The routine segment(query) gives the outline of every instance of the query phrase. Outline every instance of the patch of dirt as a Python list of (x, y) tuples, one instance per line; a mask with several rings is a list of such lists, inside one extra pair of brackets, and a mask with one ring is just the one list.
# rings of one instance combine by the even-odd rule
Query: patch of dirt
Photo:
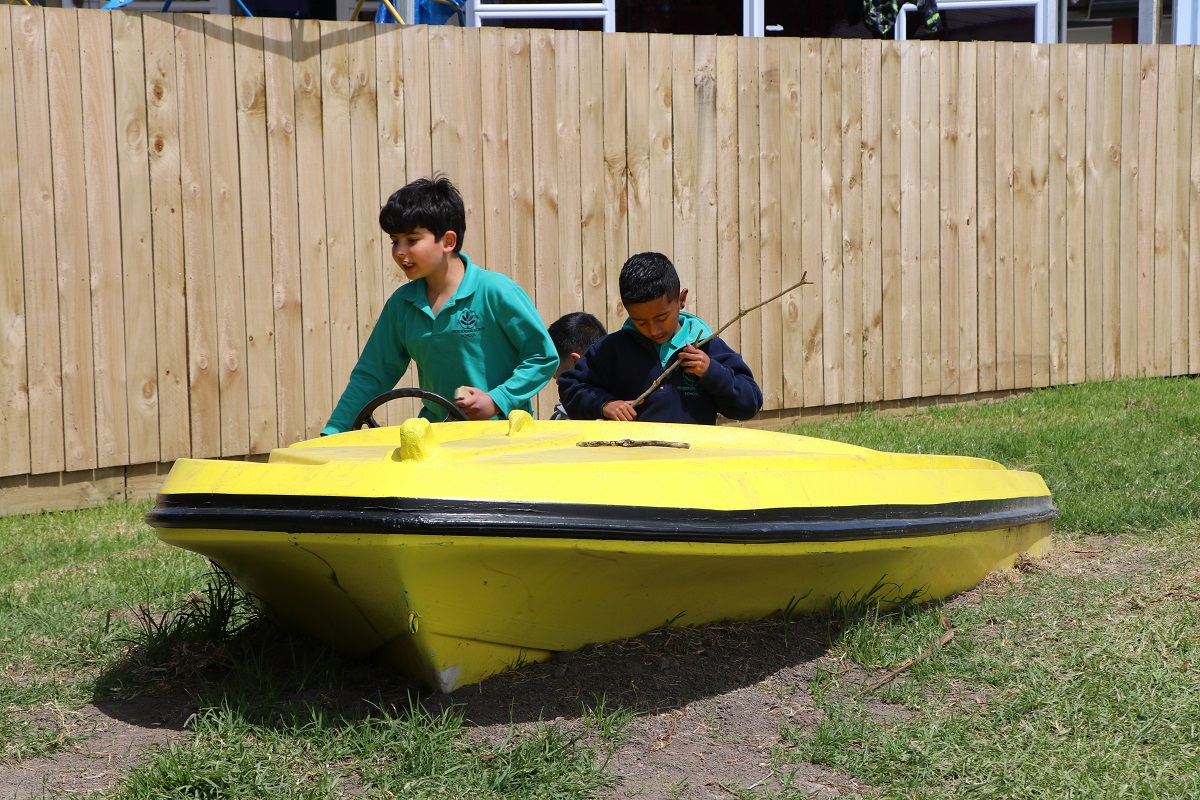
[(141, 696), (121, 703), (109, 713), (90, 703), (77, 711), (59, 714), (52, 722), (66, 743), (52, 756), (31, 758), (15, 764), (0, 764), (0, 799), (22, 800), (97, 792), (115, 785), (122, 775), (143, 759), (148, 749), (185, 735), (185, 724), (192, 711), (182, 698), (166, 698), (159, 696)]

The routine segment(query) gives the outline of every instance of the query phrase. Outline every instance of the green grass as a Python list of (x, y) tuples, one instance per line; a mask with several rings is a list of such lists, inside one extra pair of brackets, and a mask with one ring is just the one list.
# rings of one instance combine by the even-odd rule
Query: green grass
[[(810, 688), (826, 716), (812, 732), (785, 724), (776, 767), (782, 776), (806, 760), (846, 772), (873, 798), (1135, 798), (1200, 797), (1200, 485), (1200, 380), (1176, 379), (1131, 381), (1047, 390), (993, 404), (936, 408), (909, 417), (871, 412), (803, 427), (798, 432), (893, 451), (970, 454), (1043, 474), (1062, 513), (1056, 522), (1058, 547), (1049, 564), (1014, 574), (950, 602), (887, 612), (865, 607), (831, 617), (829, 665)], [(942, 615), (955, 630), (953, 639), (876, 691), (865, 691), (861, 673), (841, 667), (853, 665), (880, 675), (929, 648), (943, 632)]]
[[(838, 601), (825, 617), (826, 653), (808, 690), (824, 715), (815, 727), (783, 724), (773, 763), (784, 790), (738, 789), (737, 797), (760, 800), (807, 796), (788, 787), (788, 776), (806, 761), (842, 772), (868, 799), (1200, 797), (1200, 409), (1200, 380), (1158, 379), (1058, 388), (994, 403), (939, 407), (906, 415), (870, 412), (798, 427), (797, 432), (893, 451), (975, 455), (1043, 474), (1060, 510), (1053, 554), (947, 602), (921, 605), (887, 585)], [(141, 518), (146, 505), (115, 505), (79, 512), (0, 518), (0, 763), (10, 764), (70, 747), (83, 733), (64, 722), (84, 703), (186, 690), (193, 709), (188, 736), (152, 752), (104, 797), (138, 800), (157, 798), (485, 797), (587, 798), (609, 782), (605, 763), (627, 740), (633, 712), (595, 696), (582, 705), (577, 725), (529, 725), (498, 744), (476, 741), (455, 709), (433, 712), (395, 685), (371, 701), (347, 675), (348, 664), (318, 644), (285, 634), (255, 617), (245, 597), (199, 556), (160, 544)], [(914, 662), (878, 688), (871, 683), (910, 659)], [(932, 650), (944, 632), (943, 617), (955, 636)], [(692, 789), (683, 783), (669, 791), (686, 797)]]

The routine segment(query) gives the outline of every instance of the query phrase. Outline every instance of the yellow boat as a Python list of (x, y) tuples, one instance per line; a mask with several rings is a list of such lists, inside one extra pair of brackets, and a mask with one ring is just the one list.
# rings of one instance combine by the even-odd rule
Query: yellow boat
[(825, 609), (833, 598), (861, 596), (882, 582), (930, 600), (968, 589), (994, 570), (1008, 568), (1021, 552), (1040, 553), (1048, 543), (1055, 510), (1042, 477), (978, 458), (886, 453), (804, 436), (739, 428), (598, 421), (539, 421), (515, 411), (507, 421), (430, 423), (423, 419), (315, 439), (275, 450), (266, 463), (181, 459), (173, 467), (148, 518), (163, 541), (203, 554), (227, 571), (275, 617), (356, 657), (379, 656), (430, 687), (449, 692), (510, 668), (596, 643), (632, 637), (669, 623), (693, 625)]

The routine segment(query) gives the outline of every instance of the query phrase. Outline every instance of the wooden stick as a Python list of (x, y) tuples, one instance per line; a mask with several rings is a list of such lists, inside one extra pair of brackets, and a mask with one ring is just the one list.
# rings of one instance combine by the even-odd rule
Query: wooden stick
[(874, 691), (892, 680), (905, 670), (933, 654), (936, 650), (950, 641), (954, 637), (955, 631), (942, 614), (941, 621), (946, 632), (941, 636), (937, 642), (929, 647), (918, 656), (907, 659), (894, 669), (879, 679), (868, 684), (859, 694), (863, 694)]
[[(806, 279), (807, 272), (803, 272), (799, 282), (788, 288), (750, 307), (740, 310), (736, 316), (708, 336), (697, 340), (694, 344), (698, 347), (714, 338), (733, 324), (750, 313), (794, 290), (805, 285), (812, 285)], [(640, 404), (655, 390), (662, 384), (667, 377), (680, 363), (677, 357), (650, 386), (647, 390), (637, 397), (630, 405), (636, 406)]]
[(579, 447), (601, 447), (605, 446), (622, 447), (663, 447), (685, 449), (691, 448), (688, 442), (679, 442), (660, 440), (643, 440), (624, 439), (620, 440), (584, 441), (576, 442)]

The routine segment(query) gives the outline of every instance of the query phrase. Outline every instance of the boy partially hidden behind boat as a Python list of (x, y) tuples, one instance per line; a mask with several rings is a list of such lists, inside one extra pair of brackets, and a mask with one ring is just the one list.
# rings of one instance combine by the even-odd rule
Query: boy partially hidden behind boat
[[(431, 179), (419, 179), (394, 192), (378, 214), (381, 227), (390, 236), (392, 257), (409, 281), (389, 297), (322, 435), (349, 430), (356, 416), (374, 397), (393, 388), (413, 361), (417, 364), (419, 387), (453, 400), (469, 419), (482, 420), (508, 415), (514, 408), (532, 412), (532, 399), (553, 377), (558, 361), (552, 341), (532, 301), (520, 286), (503, 274), (485, 270), (460, 251), (466, 225), (462, 197), (447, 177), (436, 175)], [(439, 422), (446, 414), (439, 406), (426, 403), (419, 416)]]
[[(577, 362), (592, 345), (606, 335), (606, 329), (599, 319), (587, 312), (575, 311), (564, 315), (550, 325), (548, 330), (559, 357), (559, 363), (555, 376), (556, 380), (566, 370), (574, 368)], [(550, 419), (555, 420), (570, 419), (561, 401), (556, 404)]]
[[(705, 322), (684, 310), (688, 289), (681, 289), (679, 277), (671, 261), (661, 253), (647, 252), (629, 257), (619, 275), (619, 291), (629, 318), (621, 329), (596, 342), (571, 368), (557, 377), (561, 400), (570, 419), (607, 419), (633, 421), (715, 424), (718, 414), (734, 420), (748, 420), (759, 412), (764, 398), (750, 370), (740, 355), (717, 336), (697, 347), (697, 343), (713, 333)], [(681, 364), (635, 408), (634, 401), (653, 384), (676, 357)]]

